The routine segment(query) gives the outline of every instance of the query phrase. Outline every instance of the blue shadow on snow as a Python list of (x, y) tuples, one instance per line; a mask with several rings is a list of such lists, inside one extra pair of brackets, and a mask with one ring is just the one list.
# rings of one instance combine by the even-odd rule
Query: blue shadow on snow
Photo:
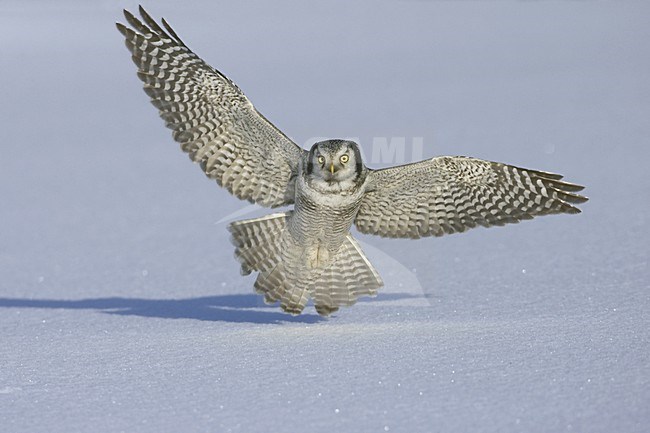
[[(270, 324), (285, 323), (316, 323), (326, 319), (314, 314), (303, 314), (295, 317), (279, 311), (277, 306), (269, 306), (262, 303), (260, 295), (248, 294), (223, 295), (182, 299), (155, 299), (125, 298), (119, 297), (73, 300), (38, 299), (0, 298), (0, 307), (10, 308), (67, 309), (96, 310), (107, 314), (172, 319), (190, 319), (208, 321), (218, 321), (242, 323), (266, 323)], [(379, 295), (383, 299), (407, 297), (410, 295), (389, 294)], [(263, 311), (267, 309), (274, 309), (274, 311)]]

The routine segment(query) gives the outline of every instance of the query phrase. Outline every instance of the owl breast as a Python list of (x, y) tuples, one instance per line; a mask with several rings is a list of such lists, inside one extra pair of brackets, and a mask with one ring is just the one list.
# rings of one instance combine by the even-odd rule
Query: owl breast
[(328, 184), (323, 188), (301, 173), (297, 178), (294, 214), (288, 222), (288, 231), (295, 243), (302, 251), (306, 266), (310, 268), (322, 268), (327, 266), (334, 257), (347, 235), (358, 211), (363, 197), (363, 186), (358, 186), (345, 190), (340, 190), (334, 185)]

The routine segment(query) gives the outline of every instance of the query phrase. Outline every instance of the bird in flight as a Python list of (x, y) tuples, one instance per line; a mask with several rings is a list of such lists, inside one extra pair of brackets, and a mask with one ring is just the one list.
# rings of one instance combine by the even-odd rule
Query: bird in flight
[(293, 205), (292, 210), (247, 220), (232, 222), (229, 227), (243, 275), (258, 272), (254, 287), (267, 303), (278, 303), (285, 312), (296, 315), (301, 313), (311, 297), (318, 313), (324, 316), (355, 303), (360, 296), (375, 295), (384, 282), (349, 232), (353, 224), (362, 233), (397, 238), (417, 238), (457, 233), (479, 226), (487, 227), (515, 223), (540, 215), (581, 212), (575, 205), (588, 200), (578, 193), (584, 187), (563, 181), (561, 175), (463, 156), (442, 156), (410, 164), (376, 170), (364, 166), (358, 145), (351, 141), (335, 139), (317, 142), (308, 150), (301, 148), (258, 112), (234, 82), (206, 63), (189, 49), (165, 20), (158, 23), (140, 6), (140, 20), (125, 9), (124, 14), (129, 26), (117, 23), (147, 94), (184, 152), (201, 167), (205, 174), (238, 198), (270, 208)]

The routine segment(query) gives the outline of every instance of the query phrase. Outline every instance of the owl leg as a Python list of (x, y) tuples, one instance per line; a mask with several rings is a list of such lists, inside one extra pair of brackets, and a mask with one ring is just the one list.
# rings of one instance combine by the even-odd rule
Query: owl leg
[(314, 246), (307, 249), (305, 254), (307, 262), (307, 269), (317, 269), (326, 267), (330, 263), (331, 257), (329, 250), (323, 245), (319, 244)]

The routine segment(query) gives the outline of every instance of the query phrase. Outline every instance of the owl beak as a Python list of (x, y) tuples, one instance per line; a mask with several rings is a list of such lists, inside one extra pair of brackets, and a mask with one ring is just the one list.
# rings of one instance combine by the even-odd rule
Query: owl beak
[(334, 174), (335, 171), (334, 166), (334, 165), (335, 164), (331, 163), (329, 168), (332, 175), (333, 174)]

